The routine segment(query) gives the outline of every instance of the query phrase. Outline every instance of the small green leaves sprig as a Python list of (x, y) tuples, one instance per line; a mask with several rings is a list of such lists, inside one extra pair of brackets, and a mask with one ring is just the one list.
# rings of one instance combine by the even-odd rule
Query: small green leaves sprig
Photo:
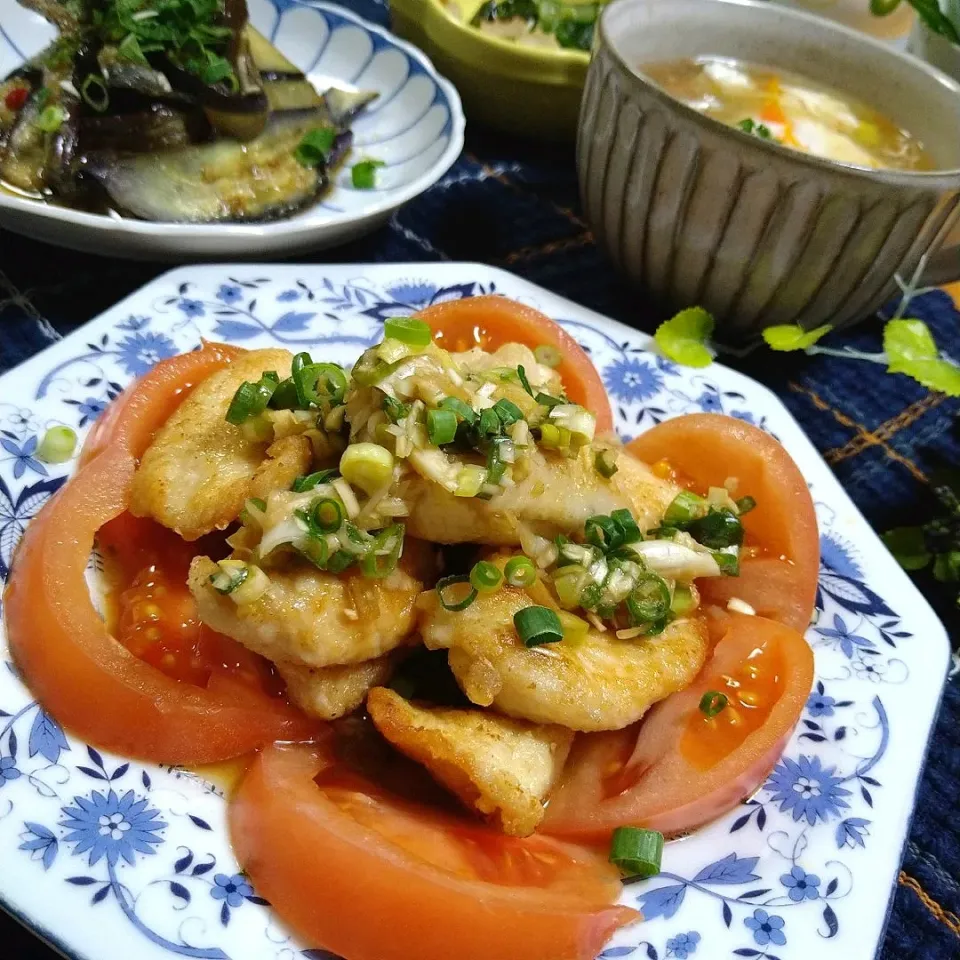
[[(778, 352), (804, 351), (808, 355), (826, 355), (881, 364), (891, 373), (907, 375), (929, 389), (954, 397), (960, 396), (960, 366), (942, 355), (928, 326), (920, 320), (904, 317), (910, 303), (916, 296), (933, 288), (919, 287), (919, 281), (927, 261), (923, 257), (909, 284), (896, 277), (902, 292), (901, 300), (892, 318), (884, 324), (882, 352), (867, 353), (848, 347), (837, 349), (819, 345), (819, 341), (833, 329), (829, 323), (808, 331), (796, 324), (777, 325), (766, 328), (762, 334), (766, 345)], [(700, 368), (710, 365), (717, 352), (711, 341), (715, 323), (711, 315), (699, 306), (682, 311), (658, 327), (653, 337), (661, 351), (669, 358), (682, 365)]]
[[(960, 43), (960, 32), (958, 32), (958, 25), (955, 21), (958, 15), (958, 9), (956, 3), (949, 3), (947, 11), (942, 10), (939, 0), (906, 0), (916, 10), (919, 17), (932, 32), (942, 35), (953, 43)], [(890, 14), (900, 6), (901, 0), (870, 0), (870, 11), (877, 16), (886, 16)]]

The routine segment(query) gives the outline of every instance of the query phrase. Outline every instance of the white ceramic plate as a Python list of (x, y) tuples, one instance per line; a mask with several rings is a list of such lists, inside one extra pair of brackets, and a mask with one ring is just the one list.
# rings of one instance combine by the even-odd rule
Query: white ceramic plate
[[(201, 337), (253, 346), (282, 345), (321, 351), (324, 358), (346, 363), (382, 335), (382, 321), (442, 300), (496, 291), (528, 302), (560, 321), (592, 354), (612, 397), (619, 433), (628, 438), (663, 419), (690, 411), (720, 411), (755, 422), (780, 438), (805, 473), (817, 505), (823, 556), (817, 614), (807, 636), (815, 651), (817, 680), (798, 729), (765, 786), (742, 806), (683, 841), (667, 844), (662, 876), (624, 889), (624, 901), (640, 906), (648, 920), (623, 932), (601, 956), (637, 960), (743, 958), (764, 960), (866, 960), (875, 954), (881, 935), (948, 658), (947, 637), (933, 613), (881, 544), (779, 400), (766, 387), (719, 365), (700, 372), (679, 368), (651, 352), (649, 338), (497, 269), (450, 263), (433, 265), (190, 267), (160, 278), (0, 380), (0, 577), (5, 577), (22, 531), (71, 468), (45, 466), (33, 457), (40, 434), (58, 422), (85, 431), (112, 397), (156, 360), (197, 346)], [(291, 940), (239, 874), (224, 827), (225, 804), (214, 788), (188, 773), (101, 754), (65, 734), (9, 670), (0, 666), (0, 902), (72, 957), (94, 960), (159, 960), (170, 955), (231, 960), (292, 960), (325, 956)]]
[[(463, 146), (464, 119), (458, 94), (419, 50), (342, 8), (317, 0), (249, 0), (250, 21), (322, 90), (332, 84), (379, 92), (379, 98), (354, 124), (354, 158), (373, 157), (386, 163), (377, 172), (377, 190), (358, 190), (351, 187), (349, 160), (322, 201), (287, 219), (257, 224), (187, 224), (157, 223), (84, 212), (22, 198), (0, 190), (0, 226), (45, 241), (85, 251), (124, 257), (175, 258), (216, 258), (255, 257), (320, 248), (345, 242), (379, 226), (403, 203), (426, 190), (450, 168)], [(13, 0), (0, 0), (0, 78), (46, 46), (55, 35), (54, 27)]]

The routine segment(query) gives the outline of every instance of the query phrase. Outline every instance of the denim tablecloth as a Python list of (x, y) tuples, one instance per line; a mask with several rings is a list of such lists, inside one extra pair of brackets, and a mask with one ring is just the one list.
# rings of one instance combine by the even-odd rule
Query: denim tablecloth
[[(353, 245), (297, 261), (333, 262), (470, 260), (494, 263), (609, 316), (649, 330), (658, 319), (644, 299), (621, 284), (595, 243), (579, 212), (572, 148), (512, 142), (470, 129), (464, 154), (439, 184), (401, 210), (384, 229)], [(763, 353), (734, 364), (773, 388), (796, 417), (870, 522), (879, 530), (926, 517), (931, 503), (928, 477), (943, 461), (960, 464), (960, 433), (954, 425), (960, 402), (858, 361)], [(960, 680), (948, 683), (933, 739), (881, 957), (885, 960), (960, 957), (960, 804)], [(0, 231), (0, 371), (7, 370), (71, 331), (164, 270), (169, 265), (112, 261), (59, 250)], [(960, 358), (960, 315), (948, 293), (934, 292), (916, 301), (910, 312), (929, 322), (942, 349)], [(53, 956), (4, 917), (0, 921), (0, 952), (14, 960), (52, 960)], [(952, 637), (960, 639), (960, 615), (949, 592), (921, 574), (918, 583), (937, 608)], [(879, 324), (865, 324), (861, 333), (831, 339), (871, 351), (880, 350)], [(348, 5), (369, 19), (386, 22), (386, 8), (373, 0), (352, 0)]]

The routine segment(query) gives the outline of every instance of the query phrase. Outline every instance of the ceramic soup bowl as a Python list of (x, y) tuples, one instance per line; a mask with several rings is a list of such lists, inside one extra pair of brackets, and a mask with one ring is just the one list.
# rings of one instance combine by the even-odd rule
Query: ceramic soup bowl
[[(729, 341), (748, 341), (773, 324), (798, 323), (808, 329), (828, 322), (839, 328), (873, 313), (898, 291), (894, 276), (910, 277), (925, 255), (927, 283), (960, 278), (960, 251), (940, 249), (960, 211), (960, 85), (932, 67), (862, 34), (802, 12), (754, 0), (617, 0), (600, 17), (598, 46), (590, 68), (579, 120), (577, 159), (583, 204), (594, 233), (627, 277), (668, 309), (700, 304), (715, 314), (720, 335)], [(799, 74), (870, 105), (923, 141), (936, 169), (923, 172), (869, 169), (818, 158), (733, 129), (680, 103), (643, 74), (643, 64), (709, 55), (733, 58)]]

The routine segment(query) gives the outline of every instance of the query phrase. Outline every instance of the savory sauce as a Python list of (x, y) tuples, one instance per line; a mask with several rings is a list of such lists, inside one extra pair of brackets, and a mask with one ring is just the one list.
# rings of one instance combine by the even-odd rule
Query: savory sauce
[(788, 72), (724, 58), (705, 57), (642, 65), (642, 71), (672, 96), (701, 113), (748, 133), (819, 157), (873, 169), (930, 170), (934, 166), (921, 141), (866, 104)]

